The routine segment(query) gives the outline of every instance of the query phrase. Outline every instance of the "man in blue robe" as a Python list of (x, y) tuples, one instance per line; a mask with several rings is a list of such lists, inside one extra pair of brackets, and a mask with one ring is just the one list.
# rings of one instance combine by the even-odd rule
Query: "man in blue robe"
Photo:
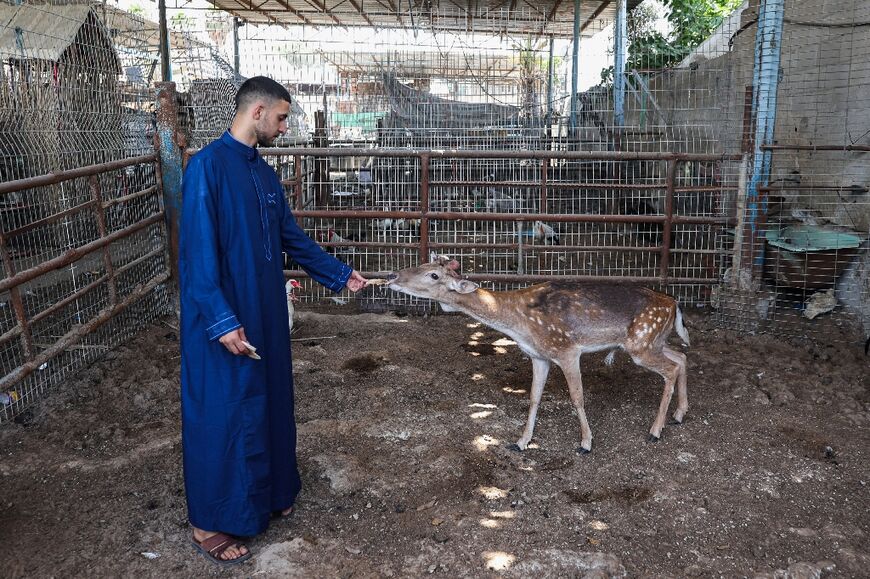
[(252, 536), (265, 530), (272, 513), (290, 514), (301, 484), (296, 461), (296, 441), (289, 328), (282, 251), (287, 253), (315, 280), (337, 293), (345, 287), (355, 292), (365, 286), (365, 277), (324, 251), (302, 231), (291, 214), (276, 172), (260, 157), (255, 145), (268, 146), (286, 130), (291, 96), (280, 84), (264, 76), (247, 80), (236, 95), (236, 112), (231, 129), (191, 158), (184, 175), (179, 267), (181, 304), (181, 373), (182, 437), (185, 485), (194, 546), (213, 561), (222, 564), (238, 563), (250, 557), (248, 549), (232, 536)]

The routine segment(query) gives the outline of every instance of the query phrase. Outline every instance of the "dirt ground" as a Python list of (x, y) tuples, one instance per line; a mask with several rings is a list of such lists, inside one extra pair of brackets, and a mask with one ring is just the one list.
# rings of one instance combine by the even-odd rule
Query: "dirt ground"
[(0, 429), (0, 576), (9, 577), (417, 577), (431, 575), (446, 577), (870, 577), (870, 361), (859, 344), (791, 342), (771, 336), (743, 336), (715, 328), (707, 315), (687, 311), (690, 411), (683, 426), (666, 426), (658, 444), (645, 441), (662, 391), (661, 378), (635, 367), (623, 353), (612, 367), (604, 366), (604, 353), (584, 357), (586, 408), (595, 438), (592, 454), (578, 456), (579, 427), (560, 372), (553, 370), (541, 405), (534, 446), (522, 454), (506, 448), (521, 435), (527, 412), (531, 365), (516, 346), (465, 316), (405, 317), (354, 312), (355, 305), (323, 307), (302, 304), (294, 344), (299, 454), (304, 486), (294, 518), (274, 520), (267, 532), (248, 541), (255, 558), (228, 572), (209, 563), (190, 547), (181, 470), (178, 389), (179, 357), (175, 320), (164, 319), (57, 389), (39, 405)]

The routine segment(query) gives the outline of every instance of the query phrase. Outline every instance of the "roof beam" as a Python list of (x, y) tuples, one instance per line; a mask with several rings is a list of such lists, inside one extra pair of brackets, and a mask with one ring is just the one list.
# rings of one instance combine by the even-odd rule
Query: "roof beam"
[(377, 30), (377, 27), (364, 12), (360, 4), (358, 4), (356, 0), (349, 0), (351, 5), (359, 12), (362, 17), (373, 29)]
[(278, 4), (282, 6), (285, 10), (291, 13), (298, 18), (305, 24), (316, 26), (316, 25), (299, 12), (299, 11), (292, 7), (283, 0), (275, 0)]
[(562, 0), (557, 0), (554, 4), (548, 15), (547, 15), (539, 33), (539, 36), (544, 34), (545, 30), (547, 26), (553, 19), (556, 13), (562, 2)]
[(305, 0), (305, 2), (323, 14), (327, 15), (330, 18), (338, 25), (342, 27), (347, 28), (347, 26), (335, 17), (331, 10), (326, 7), (325, 2), (326, 1), (319, 3), (314, 0)]
[(389, 8), (395, 16), (397, 21), (401, 29), (405, 27), (404, 21), (402, 20), (400, 11), (393, 2), (392, 0), (386, 0), (387, 5), (386, 6), (384, 4), (381, 0), (376, 0), (381, 6), (387, 7), (388, 5)]
[[(255, 6), (252, 0), (249, 0), (246, 2), (250, 10), (263, 15), (274, 23), (280, 26), (284, 27), (285, 25), (278, 20), (275, 16), (266, 11), (261, 10), (261, 6), (265, 4), (265, 0), (260, 6)], [(245, 3), (244, 0), (237, 0), (240, 5), (244, 6)]]
[(545, 13), (537, 6), (531, 3), (527, 0), (523, 0), (525, 4), (526, 4), (530, 7), (536, 12), (542, 15)]
[(604, 10), (607, 6), (611, 3), (610, 0), (603, 0), (599, 7), (595, 10), (581, 27), (579, 32), (582, 33)]

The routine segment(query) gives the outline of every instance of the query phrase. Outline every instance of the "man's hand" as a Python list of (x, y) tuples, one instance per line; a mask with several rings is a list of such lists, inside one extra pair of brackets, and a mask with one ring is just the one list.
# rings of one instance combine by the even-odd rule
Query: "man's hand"
[(240, 327), (223, 335), (219, 339), (220, 343), (224, 345), (229, 352), (235, 355), (248, 355), (250, 349), (243, 343), (247, 341), (243, 327)]
[(368, 280), (365, 278), (355, 270), (354, 270), (351, 275), (346, 284), (347, 288), (354, 293), (359, 291), (365, 287)]

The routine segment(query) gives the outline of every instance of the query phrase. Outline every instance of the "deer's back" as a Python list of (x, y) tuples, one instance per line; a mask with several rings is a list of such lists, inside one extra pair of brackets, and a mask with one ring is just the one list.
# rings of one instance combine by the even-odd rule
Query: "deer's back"
[(671, 313), (676, 305), (672, 297), (638, 285), (610, 283), (558, 281), (538, 284), (517, 291), (517, 297), (530, 317), (543, 319), (567, 331), (604, 342), (621, 341), (632, 324), (642, 314), (653, 312)]

